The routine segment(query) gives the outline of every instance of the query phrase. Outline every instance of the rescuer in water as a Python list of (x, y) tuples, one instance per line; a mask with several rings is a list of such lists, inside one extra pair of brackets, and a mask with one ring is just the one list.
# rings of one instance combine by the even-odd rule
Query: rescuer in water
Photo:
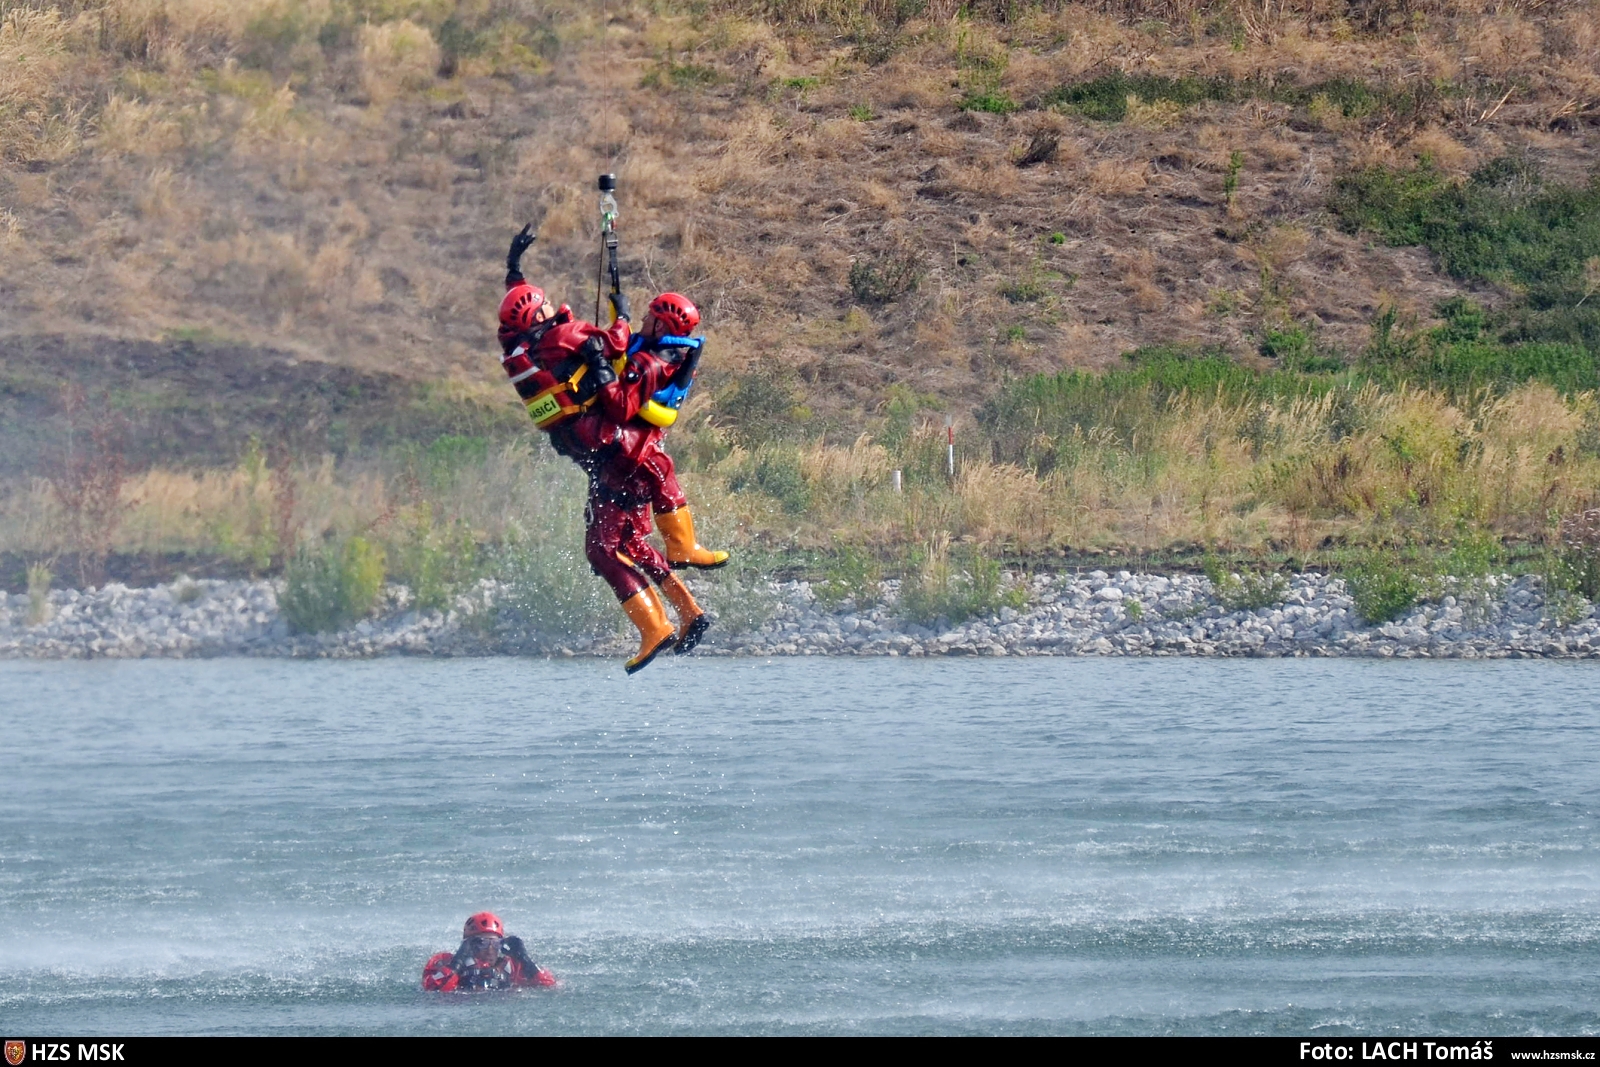
[(425, 990), (442, 992), (495, 990), (525, 987), (547, 987), (556, 985), (555, 976), (532, 961), (520, 937), (506, 936), (501, 921), (494, 913), (485, 911), (473, 915), (466, 920), (460, 945), (455, 953), (441, 952), (431, 957), (423, 967), (422, 984)]
[[(513, 238), (507, 258), (506, 293), (499, 310), (503, 365), (537, 425), (549, 433), (555, 450), (577, 462), (590, 478), (585, 551), (594, 572), (608, 582), (640, 634), (640, 649), (625, 665), (629, 674), (643, 668), (670, 645), (679, 655), (695, 648), (710, 622), (666, 559), (648, 541), (651, 503), (664, 507), (662, 531), (677, 564), (706, 567), (722, 565), (728, 554), (710, 552), (697, 544), (685, 500), (659, 440), (692, 380), (694, 365), (685, 368), (630, 338), (628, 298), (619, 292), (610, 297), (616, 321), (606, 330), (574, 318), (568, 306), (552, 307), (542, 291), (528, 284), (519, 269), (520, 257), (534, 241), (529, 226)], [(645, 321), (659, 343), (668, 327), (655, 310), (659, 297)], [(679, 626), (673, 627), (649, 580), (654, 580), (678, 613)], [(692, 304), (678, 296), (677, 305), (694, 312), (690, 329), (699, 322)], [(700, 347), (697, 339), (681, 338), (677, 350)]]

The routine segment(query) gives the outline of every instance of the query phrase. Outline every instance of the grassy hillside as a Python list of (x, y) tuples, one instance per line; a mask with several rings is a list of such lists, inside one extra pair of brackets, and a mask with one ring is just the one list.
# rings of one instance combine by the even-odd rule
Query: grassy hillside
[(1552, 181), (1578, 183), (1594, 168), (1600, 17), (1594, 5), (1474, 8), (1460, 4), (1274, 7), (1266, 17), (1248, 5), (967, 4), (968, 18), (947, 18), (950, 3), (554, 3), (441, 0), (6, 0), (0, 38), (0, 231), (6, 240), (0, 295), (6, 333), (88, 331), (153, 338), (176, 328), (271, 344), (337, 363), (492, 381), (486, 353), (505, 234), (529, 217), (541, 225), (534, 273), (582, 307), (592, 300), (592, 176), (609, 167), (621, 173), (626, 276), (639, 292), (669, 284), (696, 293), (709, 310), (724, 376), (768, 364), (816, 386), (807, 407), (855, 423), (899, 383), (967, 409), (1001, 375), (1106, 363), (1142, 344), (1202, 340), (1249, 352), (1276, 321), (1315, 322), (1328, 345), (1353, 353), (1384, 303), (1423, 315), (1465, 287), (1428, 255), (1374, 243), (1328, 214), (1327, 197), (1344, 174), (1427, 159), (1447, 181), (1511, 153)]
[[(594, 0), (0, 0), (0, 358), (17, 417), (50, 422), (40, 347), (136, 342), (168, 351), (169, 384), (141, 390), (139, 364), (111, 359), (92, 377), (132, 430), (178, 411), (183, 446), (132, 453), (170, 467), (212, 467), (257, 433), (299, 477), (350, 485), (351, 507), (298, 518), (294, 534), (363, 529), (425, 501), (411, 460), (441, 435), (482, 439), (485, 456), (522, 433), (490, 415), (438, 415), (425, 400), (509, 409), (491, 341), (504, 241), (524, 220), (539, 226), (529, 272), (577, 307), (593, 309), (595, 173), (620, 174), (624, 274), (637, 300), (668, 286), (700, 299), (713, 343), (699, 392), (672, 442), (722, 536), (788, 551), (853, 542), (893, 559), (943, 536), (1035, 555), (1067, 547), (1157, 551), (1201, 543), (1257, 553), (1398, 540), (1447, 544), (1464, 530), (1538, 541), (1556, 515), (1594, 503), (1597, 477), (1592, 389), (1599, 338), (1600, 4), (950, 2), (946, 0)], [(265, 350), (375, 384), (340, 418), (363, 429), (356, 451), (251, 414), (245, 377), (182, 370), (214, 358), (235, 367)], [(61, 492), (12, 478), (0, 550), (48, 555)], [(210, 518), (162, 539), (121, 522), (113, 548), (221, 550)], [(960, 441), (957, 479), (940, 473), (947, 422)], [(239, 425), (182, 411), (238, 401)], [(469, 523), (481, 544), (500, 536), (488, 519)], [(908, 494), (887, 489), (893, 467), (907, 471)]]

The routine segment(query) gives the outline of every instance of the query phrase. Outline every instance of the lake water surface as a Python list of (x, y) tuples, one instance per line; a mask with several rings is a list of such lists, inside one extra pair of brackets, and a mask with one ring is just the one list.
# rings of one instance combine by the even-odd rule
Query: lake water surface
[[(669, 661), (628, 680), (614, 663), (509, 660), (314, 662), (263, 660), (0, 663), (0, 968), (0, 1018), (13, 1033), (999, 1033), (1600, 1034), (1600, 670), (1587, 664), (1175, 659), (883, 660)], [(419, 966), (432, 951), (453, 949), (467, 913), (493, 908), (564, 981), (560, 989), (467, 997), (420, 993)]]

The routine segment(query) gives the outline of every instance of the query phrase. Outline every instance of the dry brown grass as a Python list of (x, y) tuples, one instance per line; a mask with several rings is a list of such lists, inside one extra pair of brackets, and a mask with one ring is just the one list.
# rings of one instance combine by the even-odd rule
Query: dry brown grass
[[(530, 218), (542, 235), (526, 265), (558, 297), (592, 309), (595, 172), (615, 168), (623, 178), (624, 274), (630, 286), (689, 290), (723, 338), (706, 365), (712, 389), (760, 357), (827, 372), (807, 403), (844, 426), (859, 426), (897, 381), (934, 392), (963, 412), (999, 373), (1100, 364), (1133, 345), (1189, 339), (1251, 349), (1273, 304), (1258, 298), (1263, 263), (1285, 280), (1289, 314), (1317, 316), (1331, 341), (1355, 348), (1384, 292), (1423, 308), (1458, 289), (1416, 255), (1357, 242), (1317, 221), (1328, 181), (1351, 167), (1429, 157), (1457, 172), (1504, 150), (1534, 149), (1577, 177), (1598, 157), (1589, 116), (1600, 99), (1600, 5), (1392, 4), (1405, 38), (1372, 6), (1340, 13), (1312, 3), (1239, 8), (1243, 40), (1219, 29), (1223, 5), (1159, 3), (1043, 4), (1021, 19), (957, 21), (943, 0), (896, 30), (891, 4), (828, 0), (712, 4), (709, 11), (622, 4), (606, 27), (592, 4), (519, 6), (527, 26), (553, 15), (536, 49), (504, 28), (485, 31), (480, 50), (449, 60), (435, 35), (452, 0), (373, 15), (336, 47), (316, 44), (326, 5), (290, 0), (90, 0), (8, 7), (0, 23), (0, 277), (8, 332), (79, 326), (69, 299), (91, 262), (116, 290), (89, 329), (137, 335), (195, 327), (412, 375), (455, 376), (496, 386), (491, 322), (506, 234)], [(1281, 106), (1204, 104), (1185, 111), (1137, 101), (1131, 122), (1103, 124), (1056, 112), (960, 113), (954, 106), (981, 67), (1018, 102), (1109, 67), (1141, 72), (1389, 79), (1493, 76), (1520, 87), (1492, 118), (1496, 98), (1450, 103), (1411, 126), (1317, 110), (1302, 124)], [(841, 334), (851, 303), (849, 264), (891, 236), (924, 256), (927, 281), (917, 294)], [(263, 60), (257, 17), (294, 8), (314, 27)], [(1012, 160), (1040, 129), (1059, 138), (1055, 159), (1021, 170)], [(1011, 304), (995, 294), (1040, 265), (1045, 299)], [(1233, 219), (1223, 210), (1222, 179), (1233, 151), (1246, 153)], [(1210, 313), (1217, 293), (1246, 293), (1227, 314)], [(1265, 247), (1283, 232), (1299, 233), (1292, 255)], [(1026, 342), (1000, 340), (1021, 325)]]
[(66, 95), (65, 76), (72, 61), (71, 47), (81, 28), (58, 11), (23, 8), (6, 12), (0, 19), (0, 160), (20, 158), (58, 160), (69, 156), (81, 142), (79, 123), (84, 107)]
[(430, 32), (407, 19), (394, 23), (363, 25), (360, 30), (359, 51), (361, 85), (371, 103), (382, 104), (407, 91), (415, 91), (431, 87), (439, 67), (440, 51)]
[(1142, 191), (1147, 184), (1148, 161), (1135, 158), (1120, 160), (1105, 159), (1091, 164), (1086, 173), (1087, 186), (1091, 192), (1104, 197), (1123, 197)]

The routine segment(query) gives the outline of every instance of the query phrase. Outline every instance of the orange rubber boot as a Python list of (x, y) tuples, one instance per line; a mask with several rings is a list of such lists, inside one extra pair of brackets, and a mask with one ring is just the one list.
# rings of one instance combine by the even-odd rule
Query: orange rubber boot
[(639, 652), (625, 663), (626, 672), (631, 675), (647, 666), (656, 656), (676, 640), (676, 630), (668, 619), (663, 605), (653, 589), (647, 587), (622, 603), (623, 610), (639, 631), (641, 640)]
[(677, 575), (672, 574), (659, 584), (662, 591), (677, 613), (679, 621), (678, 636), (673, 652), (680, 655), (690, 652), (697, 646), (710, 624), (710, 619), (698, 605), (687, 587)]
[(673, 567), (690, 566), (702, 569), (710, 569), (722, 566), (729, 560), (729, 552), (707, 549), (697, 543), (690, 509), (686, 506), (673, 511), (658, 513), (654, 517), (661, 530), (667, 548), (666, 557)]

